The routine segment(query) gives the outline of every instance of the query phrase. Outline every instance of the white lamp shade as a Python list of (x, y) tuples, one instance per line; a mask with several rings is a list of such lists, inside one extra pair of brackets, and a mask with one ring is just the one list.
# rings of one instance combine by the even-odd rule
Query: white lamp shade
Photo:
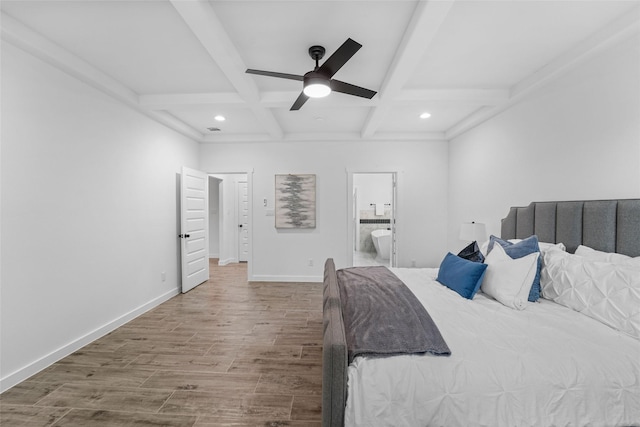
[(486, 226), (482, 223), (471, 222), (469, 223), (463, 223), (460, 228), (459, 240), (467, 241), (474, 241), (481, 242), (486, 240)]

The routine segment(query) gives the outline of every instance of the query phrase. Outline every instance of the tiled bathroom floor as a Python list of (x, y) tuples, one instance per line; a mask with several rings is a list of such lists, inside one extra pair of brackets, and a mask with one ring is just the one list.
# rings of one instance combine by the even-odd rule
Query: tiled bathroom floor
[(375, 259), (376, 253), (363, 252), (359, 251), (354, 251), (353, 264), (355, 266), (379, 266), (377, 265), (389, 266), (389, 261), (381, 262)]

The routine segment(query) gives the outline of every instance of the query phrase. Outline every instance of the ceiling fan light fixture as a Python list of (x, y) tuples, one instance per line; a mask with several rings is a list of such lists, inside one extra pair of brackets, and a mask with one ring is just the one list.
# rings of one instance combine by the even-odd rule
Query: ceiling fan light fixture
[(308, 73), (304, 76), (304, 80), (303, 91), (306, 96), (313, 98), (319, 98), (328, 96), (331, 92), (329, 81), (326, 77), (321, 74), (312, 71)]
[(312, 98), (320, 98), (325, 97), (329, 95), (331, 91), (330, 87), (323, 83), (316, 83), (305, 86), (304, 90), (304, 94)]

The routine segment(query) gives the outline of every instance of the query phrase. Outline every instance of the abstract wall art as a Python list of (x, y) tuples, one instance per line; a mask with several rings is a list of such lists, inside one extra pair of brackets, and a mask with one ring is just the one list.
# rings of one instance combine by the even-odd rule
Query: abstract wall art
[(300, 229), (316, 227), (316, 176), (312, 174), (284, 174), (280, 175), (275, 175), (275, 228), (296, 228)]

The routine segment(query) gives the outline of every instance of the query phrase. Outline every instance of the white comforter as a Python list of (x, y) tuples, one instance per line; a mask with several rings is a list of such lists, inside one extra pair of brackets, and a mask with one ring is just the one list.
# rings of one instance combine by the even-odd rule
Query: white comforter
[(452, 356), (411, 355), (372, 359), (357, 357), (348, 369), (348, 394), (345, 418), (346, 426), (597, 426), (640, 425), (640, 342), (584, 315), (543, 299), (521, 311), (510, 309), (480, 293), (470, 302), (436, 282), (437, 269), (392, 269), (426, 307), (452, 352)]

